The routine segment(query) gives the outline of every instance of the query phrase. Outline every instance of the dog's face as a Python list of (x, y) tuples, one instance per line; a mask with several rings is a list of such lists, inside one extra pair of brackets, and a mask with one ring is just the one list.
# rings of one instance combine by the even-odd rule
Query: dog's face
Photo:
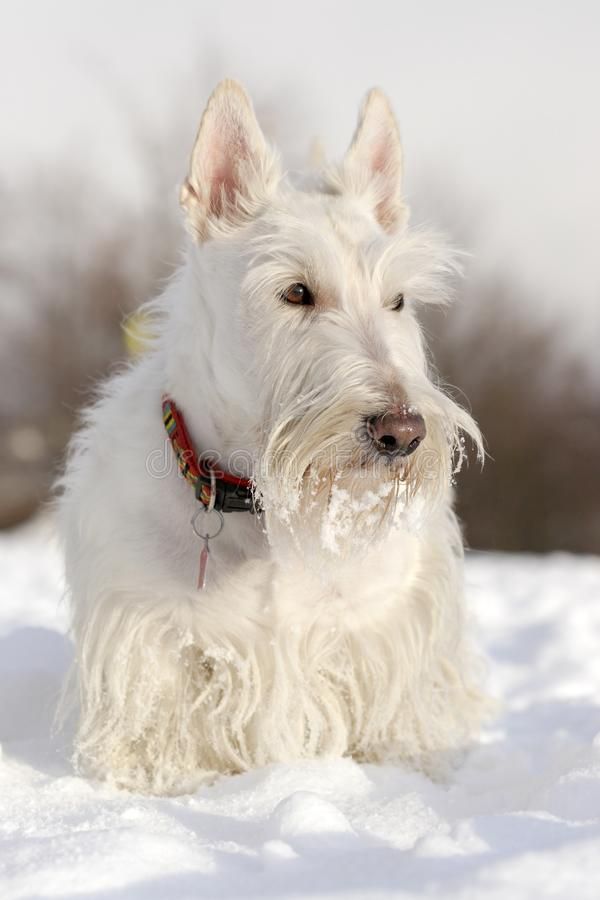
[[(371, 537), (379, 525), (416, 496), (430, 506), (448, 492), (454, 468), (463, 456), (461, 430), (480, 440), (474, 421), (431, 381), (416, 309), (420, 303), (439, 303), (448, 300), (447, 277), (455, 267), (453, 257), (432, 234), (407, 229), (408, 214), (401, 195), (402, 157), (397, 127), (388, 102), (379, 91), (372, 91), (365, 101), (351, 146), (342, 164), (294, 186), (281, 177), (277, 160), (264, 141), (247, 97), (240, 87), (227, 81), (216, 90), (203, 117), (182, 199), (191, 227), (229, 286), (220, 313), (236, 323), (230, 365), (239, 366), (248, 379), (255, 429), (255, 478), (267, 510), (296, 527), (315, 511), (323, 518), (324, 535), (332, 516), (341, 521), (340, 506), (352, 512), (341, 531)], [(336, 536), (329, 540), (330, 549), (340, 549)]]

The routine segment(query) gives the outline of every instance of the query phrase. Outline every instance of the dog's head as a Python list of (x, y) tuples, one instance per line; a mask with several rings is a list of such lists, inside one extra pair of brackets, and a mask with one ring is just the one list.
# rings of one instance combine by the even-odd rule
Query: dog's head
[(190, 253), (198, 290), (211, 308), (205, 327), (212, 329), (213, 371), (228, 372), (219, 390), (235, 389), (241, 439), (253, 453), (253, 474), (266, 510), (296, 527), (316, 510), (322, 518), (324, 534), (334, 515), (348, 532), (372, 538), (380, 524), (418, 497), (426, 508), (449, 492), (452, 475), (463, 456), (463, 431), (481, 445), (476, 423), (432, 381), (416, 311), (419, 304), (448, 301), (448, 278), (456, 269), (455, 258), (431, 232), (407, 229), (408, 212), (402, 198), (402, 151), (396, 122), (386, 97), (377, 89), (367, 94), (351, 144), (342, 163), (296, 183), (282, 175), (277, 156), (266, 143), (245, 91), (229, 80), (216, 89), (203, 116), (181, 198), (195, 242)]

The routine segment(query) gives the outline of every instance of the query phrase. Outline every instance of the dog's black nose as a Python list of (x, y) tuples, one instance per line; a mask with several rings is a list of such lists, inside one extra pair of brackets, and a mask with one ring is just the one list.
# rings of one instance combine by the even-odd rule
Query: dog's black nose
[(380, 454), (393, 458), (397, 456), (407, 456), (413, 453), (426, 436), (426, 428), (424, 419), (413, 407), (401, 406), (391, 409), (382, 415), (373, 417), (367, 420), (367, 433)]

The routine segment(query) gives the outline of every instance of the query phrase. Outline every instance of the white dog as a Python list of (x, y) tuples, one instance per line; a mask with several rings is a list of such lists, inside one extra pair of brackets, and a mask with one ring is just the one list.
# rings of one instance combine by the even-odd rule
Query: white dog
[(191, 236), (184, 263), (159, 299), (147, 307), (156, 334), (146, 354), (107, 383), (73, 443), (60, 503), (76, 644), (74, 680), (81, 713), (75, 749), (83, 770), (136, 790), (171, 793), (189, 790), (206, 777), (309, 756), (349, 755), (363, 761), (402, 761), (431, 773), (468, 743), (487, 705), (474, 685), (464, 620), (461, 537), (452, 508), (452, 475), (463, 456), (461, 431), (481, 444), (476, 424), (431, 379), (415, 308), (448, 300), (447, 276), (455, 269), (454, 258), (431, 233), (409, 230), (401, 191), (402, 157), (397, 127), (388, 102), (378, 89), (367, 94), (350, 148), (341, 164), (294, 184), (282, 175), (276, 154), (267, 146), (244, 89), (226, 80), (213, 93), (202, 119), (181, 198)]

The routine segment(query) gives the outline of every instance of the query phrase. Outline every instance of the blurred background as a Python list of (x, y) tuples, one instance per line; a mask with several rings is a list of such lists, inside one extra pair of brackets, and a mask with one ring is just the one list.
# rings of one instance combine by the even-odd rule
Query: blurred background
[(0, 527), (11, 527), (33, 515), (45, 499), (78, 413), (96, 381), (128, 355), (122, 321), (155, 292), (177, 263), (181, 230), (176, 197), (202, 109), (215, 83), (227, 75), (242, 80), (250, 90), (266, 133), (281, 146), (288, 169), (302, 166), (317, 135), (330, 156), (341, 155), (350, 141), (361, 96), (375, 83), (383, 87), (394, 102), (405, 146), (406, 190), (414, 221), (436, 223), (469, 255), (456, 306), (425, 321), (440, 376), (471, 408), (485, 435), (489, 458), (483, 473), (475, 463), (458, 477), (459, 509), (471, 547), (502, 550), (600, 552), (600, 261), (598, 219), (600, 204), (600, 11), (596, 2), (532, 2), (485, 4), (474, 0), (340, 3), (308, 0), (299, 5), (270, 2), (166, 2), (22, 0), (2, 6), (0, 17), (0, 107), (3, 117), (0, 151)]

